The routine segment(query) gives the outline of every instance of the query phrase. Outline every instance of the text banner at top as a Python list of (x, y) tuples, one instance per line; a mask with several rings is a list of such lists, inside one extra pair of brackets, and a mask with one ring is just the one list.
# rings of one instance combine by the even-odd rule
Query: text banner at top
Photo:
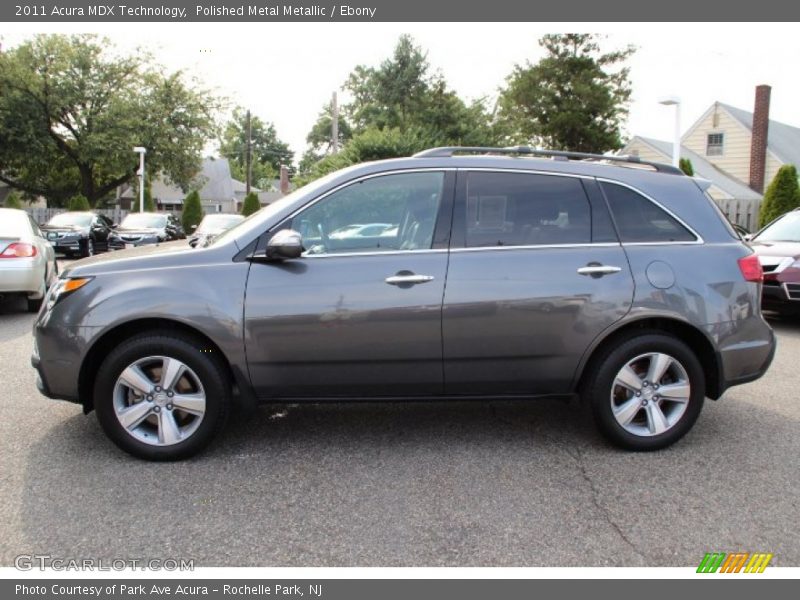
[[(352, 0), (348, 3), (310, 1), (280, 2), (265, 1), (248, 3), (241, 0), (146, 0), (100, 3), (83, 0), (35, 0), (24, 2), (11, 0), (0, 3), (0, 21), (7, 23), (22, 22), (200, 22), (207, 21), (246, 22), (451, 22), (595, 22), (678, 21), (781, 22), (800, 20), (800, 3), (792, 3), (785, 0), (761, 0), (756, 3), (737, 0), (671, 0), (667, 2), (644, 2), (640, 0), (572, 0), (566, 3), (536, 0)], [(681, 32), (675, 31), (677, 40)]]

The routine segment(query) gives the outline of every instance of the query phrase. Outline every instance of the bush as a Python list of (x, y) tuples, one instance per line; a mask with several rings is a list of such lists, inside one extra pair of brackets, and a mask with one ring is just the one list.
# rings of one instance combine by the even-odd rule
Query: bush
[(201, 204), (199, 193), (196, 190), (189, 193), (184, 202), (182, 217), (182, 222), (184, 229), (187, 233), (191, 232), (193, 226), (199, 225), (203, 217), (203, 210)]
[(679, 167), (686, 175), (690, 176), (694, 176), (694, 171), (693, 166), (690, 159), (684, 158), (679, 158)]
[(798, 184), (798, 173), (795, 165), (783, 165), (778, 171), (775, 177), (768, 187), (763, 199), (760, 210), (759, 222), (761, 228), (776, 218), (800, 206), (800, 188)]
[(7, 196), (4, 204), (5, 208), (22, 209), (21, 196), (19, 193), (15, 191), (11, 191)]
[(242, 208), (241, 215), (248, 216), (258, 211), (261, 207), (260, 202), (256, 193), (252, 192), (245, 197)]
[(69, 211), (88, 211), (92, 209), (86, 197), (81, 194), (77, 194), (70, 199), (67, 207)]

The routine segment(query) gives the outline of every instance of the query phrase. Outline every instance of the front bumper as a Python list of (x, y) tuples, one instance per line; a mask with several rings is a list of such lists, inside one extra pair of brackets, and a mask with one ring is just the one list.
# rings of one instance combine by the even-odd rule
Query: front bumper
[(126, 239), (115, 237), (110, 237), (108, 241), (109, 248), (115, 250), (120, 250), (131, 246), (136, 247), (143, 245), (147, 245), (160, 243), (161, 241), (156, 235), (151, 237), (144, 237), (137, 239), (126, 240)]
[(800, 313), (800, 283), (789, 282), (785, 282), (775, 279), (766, 279), (762, 291), (762, 306), (764, 309), (785, 312)]

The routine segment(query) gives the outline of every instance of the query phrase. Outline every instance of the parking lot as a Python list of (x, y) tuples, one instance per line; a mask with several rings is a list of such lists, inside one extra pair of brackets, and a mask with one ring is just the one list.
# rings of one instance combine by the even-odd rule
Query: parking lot
[(780, 341), (773, 367), (763, 380), (729, 390), (720, 402), (708, 401), (696, 427), (673, 448), (650, 454), (631, 454), (608, 447), (595, 432), (589, 417), (577, 404), (559, 402), (427, 402), (263, 407), (253, 416), (234, 415), (221, 438), (199, 457), (183, 463), (153, 464), (130, 458), (106, 439), (93, 415), (83, 416), (80, 406), (46, 399), (37, 393), (30, 361), (32, 316), (24, 311), (24, 301), (0, 301), (0, 565), (11, 566), (16, 555), (38, 553), (67, 558), (192, 558), (201, 566), (694, 566), (709, 551), (773, 552), (775, 566), (800, 566), (800, 468), (800, 408), (797, 395), (797, 358), (800, 354), (800, 320), (772, 320)]

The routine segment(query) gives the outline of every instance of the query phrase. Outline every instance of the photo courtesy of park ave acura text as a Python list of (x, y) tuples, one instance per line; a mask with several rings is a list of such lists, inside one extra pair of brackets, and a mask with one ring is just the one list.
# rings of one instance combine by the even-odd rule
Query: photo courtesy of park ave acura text
[[(610, 569), (608, 577), (670, 577), (708, 580), (797, 578), (800, 566), (800, 414), (797, 361), (800, 351), (800, 84), (794, 66), (800, 47), (795, 23), (543, 23), (530, 20), (436, 22), (387, 20), (398, 6), (141, 2), (59, 17), (51, 4), (24, 7), (0, 28), (0, 568), (10, 579), (54, 576), (116, 596), (91, 577), (198, 578), (210, 567), (265, 569), (315, 568), (300, 575), (253, 570), (246, 577), (273, 588), (247, 596), (359, 597), (325, 585), (338, 578), (421, 576), (459, 578), (599, 577), (589, 567)], [(392, 593), (414, 597), (408, 581)], [(464, 587), (459, 599), (489, 590)]]

